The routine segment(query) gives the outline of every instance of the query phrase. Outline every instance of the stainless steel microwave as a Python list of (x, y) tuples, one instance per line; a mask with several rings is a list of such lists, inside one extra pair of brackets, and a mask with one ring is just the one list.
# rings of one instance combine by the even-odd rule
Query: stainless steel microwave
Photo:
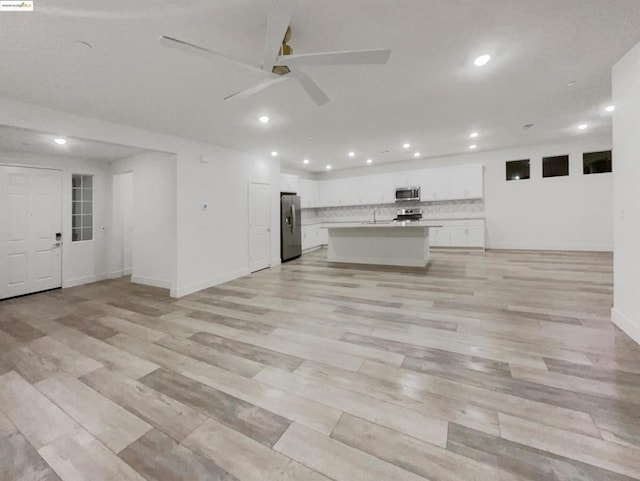
[(416, 186), (414, 187), (406, 187), (396, 188), (395, 193), (395, 202), (410, 201), (420, 201), (420, 187)]

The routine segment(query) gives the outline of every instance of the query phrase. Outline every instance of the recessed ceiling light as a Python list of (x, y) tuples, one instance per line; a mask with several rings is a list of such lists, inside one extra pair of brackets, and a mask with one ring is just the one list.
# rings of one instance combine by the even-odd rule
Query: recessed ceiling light
[(404, 143), (403, 146), (404, 149), (406, 149), (410, 148), (411, 145), (408, 143)]
[(478, 57), (474, 60), (474, 64), (477, 66), (483, 66), (487, 64), (491, 59), (491, 55), (487, 54), (485, 54)]
[(608, 105), (610, 106), (605, 107), (605, 111), (609, 112), (613, 112), (615, 110), (615, 106), (613, 105)]
[(367, 159), (366, 162), (367, 164), (371, 164), (372, 163), (372, 159)]
[(474, 145), (470, 145), (469, 148), (472, 149), (476, 149), (477, 147), (477, 145), (473, 144)]
[(421, 153), (419, 152), (415, 152), (414, 155), (414, 157), (420, 157)]
[(586, 124), (581, 124), (576, 127), (580, 130), (583, 130), (587, 129), (588, 125)]
[(67, 141), (63, 138), (57, 138), (53, 140), (55, 141), (54, 142), (59, 145), (65, 145)]
[(304, 159), (303, 162), (304, 164), (308, 164), (309, 163), (309, 159)]
[(271, 156), (276, 157), (278, 154), (278, 152), (276, 151), (272, 151), (271, 154)]
[(349, 158), (350, 157), (354, 157), (355, 156), (355, 152), (352, 151), (348, 153)]
[(476, 138), (480, 135), (479, 134), (478, 132), (474, 132), (470, 134), (470, 138)]
[(259, 117), (259, 121), (264, 124), (268, 123), (270, 119), (267, 115)]
[(327, 165), (326, 168), (328, 170), (329, 170), (333, 167), (331, 165)]

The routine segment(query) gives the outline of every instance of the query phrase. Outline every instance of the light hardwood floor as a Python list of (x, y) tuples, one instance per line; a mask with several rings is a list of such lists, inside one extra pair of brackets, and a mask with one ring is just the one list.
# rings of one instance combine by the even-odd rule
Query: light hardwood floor
[(620, 481), (640, 478), (640, 348), (609, 321), (612, 296), (612, 258), (609, 254), (505, 251), (469, 252), (435, 251), (428, 269), (329, 264), (324, 251), (312, 252), (293, 262), (179, 299), (171, 299), (161, 290), (132, 284), (121, 279), (0, 302), (0, 480), (150, 480), (231, 480), (439, 481), (500, 480)]

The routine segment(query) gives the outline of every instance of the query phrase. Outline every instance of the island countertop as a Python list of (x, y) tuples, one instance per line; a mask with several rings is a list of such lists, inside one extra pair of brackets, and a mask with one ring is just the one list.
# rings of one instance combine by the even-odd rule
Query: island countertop
[(443, 225), (437, 221), (423, 221), (405, 222), (383, 221), (378, 221), (374, 223), (373, 221), (366, 221), (362, 222), (327, 223), (320, 226), (320, 228), (335, 229), (371, 228), (436, 228), (443, 227)]

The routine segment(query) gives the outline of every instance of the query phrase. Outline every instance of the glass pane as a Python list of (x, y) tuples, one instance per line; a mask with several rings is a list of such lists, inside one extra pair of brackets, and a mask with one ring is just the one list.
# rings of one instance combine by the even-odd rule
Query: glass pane
[(80, 189), (73, 189), (72, 192), (72, 201), (81, 201), (82, 199), (82, 192), (84, 192)]
[(74, 215), (81, 214), (82, 212), (82, 203), (78, 202), (73, 202), (72, 205), (72, 214)]
[(82, 218), (82, 227), (92, 227), (92, 215), (90, 214), (88, 215), (83, 215)]
[(83, 185), (82, 187), (86, 189), (87, 188), (92, 188), (92, 182), (93, 176), (89, 175), (85, 175), (84, 177), (83, 175)]
[(83, 202), (82, 205), (82, 213), (85, 214), (92, 214), (92, 203), (90, 202)]
[(82, 231), (82, 240), (84, 241), (88, 240), (92, 240), (92, 228), (90, 227), (88, 228), (83, 228)]
[(522, 180), (530, 178), (530, 159), (525, 160), (509, 161), (506, 162), (506, 181), (517, 180)]
[(81, 188), (82, 175), (74, 174), (72, 176), (72, 187), (75, 188)]
[(603, 173), (612, 172), (612, 151), (604, 151), (600, 152), (583, 153), (583, 173), (586, 174)]
[(92, 201), (92, 190), (90, 189), (82, 189), (83, 201)]
[(72, 229), (72, 241), (80, 241), (81, 239), (81, 229)]
[(72, 227), (73, 229), (77, 228), (82, 227), (82, 223), (81, 225), (82, 220), (82, 216), (78, 215), (73, 215), (72, 218)]
[(543, 159), (543, 178), (547, 177), (564, 176), (569, 176), (569, 155), (561, 155), (563, 156), (545, 157)]

